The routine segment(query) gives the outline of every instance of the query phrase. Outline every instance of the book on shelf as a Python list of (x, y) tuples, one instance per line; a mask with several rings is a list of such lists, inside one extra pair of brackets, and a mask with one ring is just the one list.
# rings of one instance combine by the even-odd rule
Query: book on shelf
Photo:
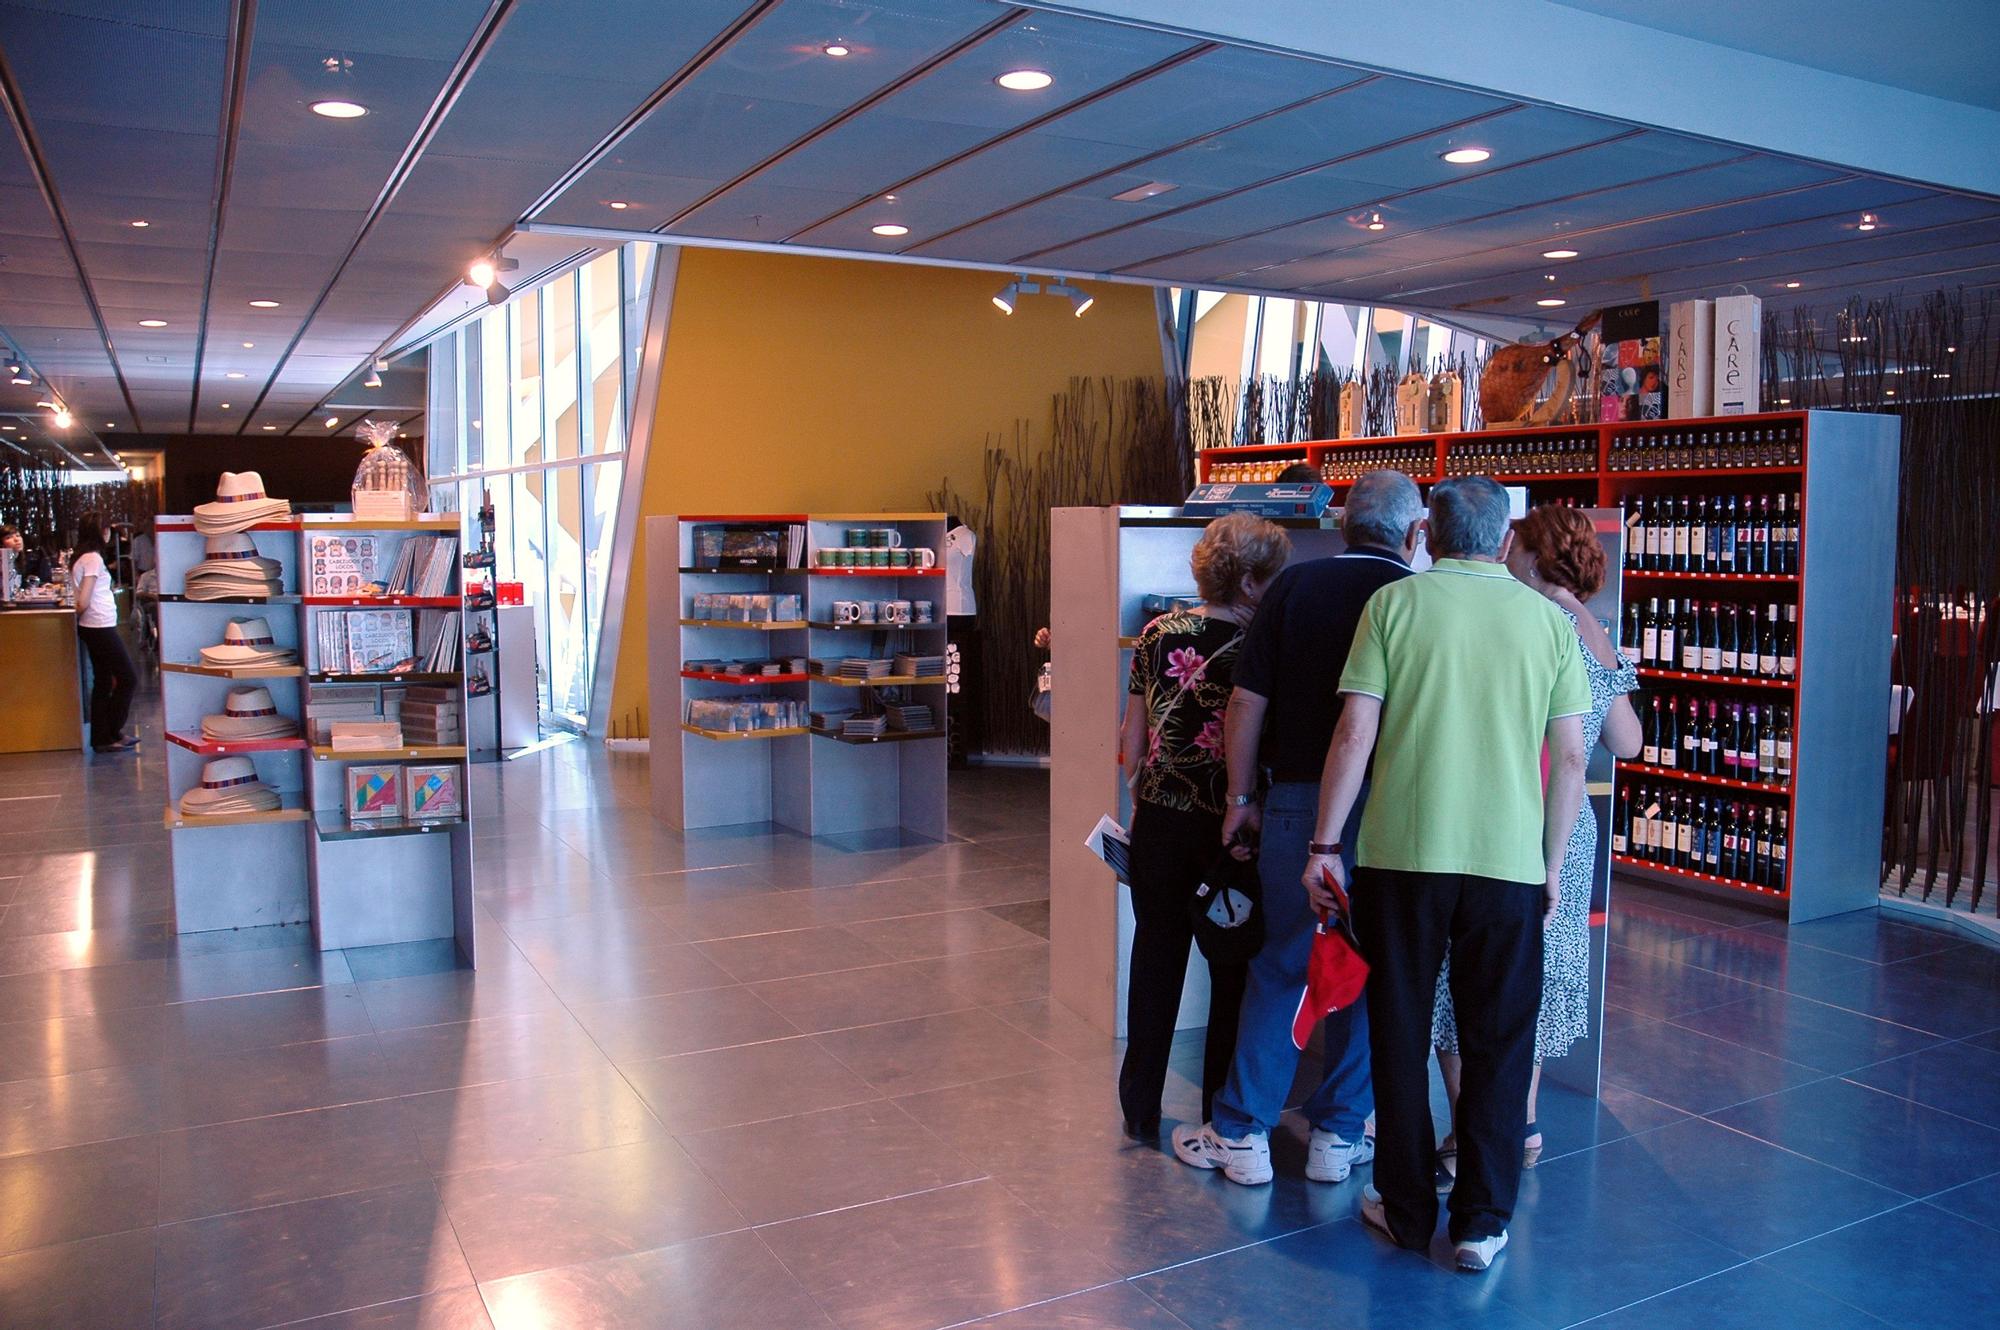
[(369, 534), (350, 534), (314, 533), (307, 536), (306, 594), (318, 596), (362, 595), (376, 579), (377, 559), (377, 537)]
[(891, 729), (909, 732), (921, 732), (936, 728), (931, 707), (921, 704), (891, 704), (884, 705), (884, 711)]
[(945, 672), (945, 658), (941, 655), (921, 655), (910, 653), (898, 653), (894, 658), (893, 675), (900, 677), (930, 678), (942, 676)]
[(454, 536), (413, 536), (404, 541), (387, 584), (388, 594), (433, 597), (447, 596), (457, 555), (458, 538)]
[(399, 748), (403, 743), (402, 730), (396, 723), (387, 721), (334, 721), (328, 727), (327, 745), (337, 751), (362, 751)]
[(390, 673), (407, 668), (413, 653), (411, 616), (407, 609), (364, 610), (320, 610), (314, 617), (319, 670), (331, 673)]

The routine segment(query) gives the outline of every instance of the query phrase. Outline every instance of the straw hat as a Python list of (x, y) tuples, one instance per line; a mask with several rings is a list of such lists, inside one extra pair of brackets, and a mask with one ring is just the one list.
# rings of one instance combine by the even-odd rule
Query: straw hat
[(205, 763), (200, 785), (186, 792), (179, 803), (180, 811), (187, 816), (214, 816), (220, 814), (275, 810), (280, 807), (280, 795), (258, 779), (253, 762), (248, 757), (225, 757)]
[(294, 737), (297, 733), (297, 722), (291, 718), (280, 715), (270, 692), (266, 688), (250, 687), (229, 690), (223, 714), (203, 716), (201, 727), (203, 738), (214, 741), (242, 741), (256, 739)]
[(280, 561), (261, 556), (251, 536), (240, 533), (208, 535), (205, 544), (205, 558), (186, 572), (184, 581), (185, 595), (196, 600), (242, 596), (263, 597), (277, 594), (281, 591), (283, 570)]
[(210, 503), (196, 506), (194, 512), (196, 529), (205, 534), (240, 532), (257, 523), (287, 520), (291, 514), (288, 500), (267, 498), (259, 472), (248, 471), (241, 473), (223, 472), (219, 480), (216, 499)]
[(232, 618), (224, 628), (221, 644), (201, 648), (202, 664), (220, 667), (232, 666), (287, 665), (297, 663), (297, 654), (293, 649), (277, 647), (269, 624), (264, 618)]

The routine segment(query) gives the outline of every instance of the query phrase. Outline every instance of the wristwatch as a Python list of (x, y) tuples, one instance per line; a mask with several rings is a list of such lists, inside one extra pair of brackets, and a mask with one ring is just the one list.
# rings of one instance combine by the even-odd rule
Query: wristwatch
[(1342, 843), (1338, 841), (1327, 843), (1308, 841), (1309, 853), (1316, 855), (1339, 855), (1343, 848)]
[(1253, 794), (1243, 794), (1226, 796), (1226, 804), (1230, 807), (1243, 807), (1257, 803), (1257, 797)]

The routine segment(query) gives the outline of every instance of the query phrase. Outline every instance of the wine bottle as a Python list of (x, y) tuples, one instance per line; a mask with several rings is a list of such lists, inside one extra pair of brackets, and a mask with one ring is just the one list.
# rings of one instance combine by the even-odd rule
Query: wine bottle
[(1720, 798), (1703, 800), (1703, 861), (1702, 870), (1712, 875), (1719, 874), (1721, 865), (1721, 834)]
[(1719, 740), (1721, 763), (1721, 775), (1732, 778), (1740, 778), (1739, 744), (1742, 721), (1741, 704), (1731, 701), (1726, 718), (1721, 721)]
[(1757, 763), (1756, 746), (1756, 736), (1759, 724), (1759, 708), (1754, 704), (1747, 707), (1744, 722), (1738, 734), (1738, 778), (1748, 781), (1756, 780)]
[(1757, 847), (1758, 871), (1755, 883), (1770, 889), (1776, 885), (1775, 869), (1776, 865), (1774, 833), (1775, 825), (1772, 807), (1766, 805), (1763, 810), (1762, 817), (1757, 834)]
[(1778, 674), (1778, 608), (1775, 603), (1766, 606), (1766, 615), (1760, 625), (1758, 636), (1758, 676), (1765, 678), (1776, 678)]
[(1767, 708), (1760, 722), (1757, 738), (1757, 771), (1756, 780), (1766, 783), (1774, 782), (1776, 774), (1776, 741), (1773, 714), (1774, 708)]
[(1754, 572), (1754, 539), (1752, 533), (1754, 521), (1754, 501), (1750, 495), (1743, 495), (1737, 512), (1735, 546), (1735, 571), (1746, 574)]
[(1797, 607), (1795, 603), (1786, 603), (1784, 607), (1784, 618), (1777, 628), (1776, 636), (1777, 674), (1779, 678), (1790, 679), (1796, 678), (1796, 621)]
[(1698, 866), (1694, 861), (1695, 834), (1696, 820), (1693, 795), (1689, 795), (1683, 804), (1680, 815), (1676, 823), (1675, 860), (1677, 866), (1698, 870)]
[(1625, 536), (1624, 565), (1629, 570), (1643, 570), (1645, 510), (1644, 500), (1627, 507), (1625, 515)]
[(1649, 598), (1641, 620), (1640, 657), (1641, 664), (1649, 668), (1657, 668), (1659, 664), (1659, 599)]
[(1772, 812), (1775, 822), (1771, 838), (1770, 886), (1777, 891), (1787, 890), (1787, 868), (1789, 860), (1789, 837), (1788, 814), (1784, 808), (1777, 808)]
[(1758, 516), (1753, 526), (1753, 567), (1750, 571), (1759, 575), (1772, 573), (1771, 554), (1772, 515), (1771, 499), (1768, 494), (1760, 496)]
[(1708, 499), (1704, 494), (1695, 501), (1689, 527), (1689, 548), (1688, 571), (1703, 572), (1708, 570), (1706, 560), (1708, 529)]
[(1641, 608), (1636, 601), (1626, 605), (1622, 625), (1620, 653), (1626, 661), (1635, 667), (1641, 663)]
[(1652, 859), (1655, 853), (1659, 810), (1655, 792), (1650, 785), (1641, 785), (1638, 790), (1633, 853), (1635, 858)]
[(1792, 759), (1793, 737), (1792, 732), (1791, 711), (1789, 707), (1780, 707), (1774, 739), (1775, 753), (1775, 779), (1780, 783), (1789, 785), (1793, 777)]
[(1659, 621), (1656, 643), (1656, 659), (1658, 668), (1669, 670), (1678, 668), (1679, 654), (1676, 648), (1675, 638), (1678, 625), (1678, 617), (1675, 598), (1666, 599), (1664, 615)]
[(1731, 802), (1726, 805), (1723, 824), (1721, 860), (1717, 871), (1719, 876), (1733, 880), (1739, 877), (1738, 857), (1739, 851), (1741, 810), (1739, 803)]
[(1619, 792), (1619, 800), (1614, 811), (1612, 830), (1612, 854), (1623, 856), (1630, 854), (1631, 802), (1632, 792), (1630, 786), (1622, 786)]
[(1700, 772), (1700, 723), (1699, 700), (1691, 695), (1687, 700), (1685, 718), (1682, 723), (1680, 756), (1678, 768), (1690, 772)]
[(1709, 775), (1721, 775), (1719, 748), (1718, 704), (1711, 700), (1707, 704), (1700, 737), (1701, 773)]
[(1680, 743), (1678, 728), (1679, 705), (1677, 696), (1669, 695), (1661, 717), (1662, 723), (1658, 733), (1658, 765), (1671, 769), (1677, 768)]
[(1657, 496), (1649, 496), (1642, 500), (1642, 509), (1645, 514), (1641, 539), (1643, 544), (1642, 567), (1650, 572), (1663, 569), (1661, 539), (1663, 530), (1661, 508)]
[(1689, 598), (1677, 632), (1680, 647), (1678, 669), (1691, 673), (1699, 672), (1702, 666), (1703, 645), (1700, 635), (1701, 613), (1699, 603)]
[(1700, 671), (1710, 674), (1720, 673), (1721, 668), (1721, 608), (1719, 602), (1709, 602), (1704, 611), (1700, 634)]
[(1648, 766), (1659, 766), (1659, 738), (1662, 725), (1662, 698), (1656, 694), (1643, 714), (1641, 760)]
[[(1726, 507), (1718, 515), (1719, 536), (1717, 565), (1719, 572), (1730, 573), (1736, 572), (1736, 535), (1739, 513), (1736, 495), (1730, 495)], [(1717, 499), (1718, 508), (1722, 508), (1722, 499)]]
[(1732, 602), (1721, 606), (1718, 624), (1718, 635), (1717, 668), (1720, 673), (1730, 675), (1737, 673), (1739, 666), (1738, 637), (1738, 606)]
[(1690, 536), (1692, 524), (1692, 506), (1689, 496), (1681, 495), (1678, 502), (1678, 514), (1674, 520), (1673, 534), (1672, 571), (1689, 571)]

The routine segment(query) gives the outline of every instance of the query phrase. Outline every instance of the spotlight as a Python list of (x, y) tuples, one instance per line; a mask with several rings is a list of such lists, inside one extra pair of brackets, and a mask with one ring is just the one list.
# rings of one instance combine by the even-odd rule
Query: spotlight
[(1789, 281), (1783, 284), (1785, 289), (1799, 289), (1802, 284), (1798, 281)]
[(1878, 227), (1878, 219), (1874, 213), (1863, 212), (1857, 224), (1857, 230), (1863, 232), (1870, 232)]
[(505, 304), (510, 294), (509, 289), (496, 279), (485, 290), (486, 298), (490, 306), (498, 307)]
[(495, 279), (495, 267), (491, 260), (481, 258), (473, 262), (468, 269), (468, 279), (471, 284), (483, 288), (491, 286)]
[(53, 424), (60, 429), (67, 429), (71, 425), (73, 418), (70, 412), (65, 408), (58, 408), (53, 414)]
[(267, 423), (261, 426), (262, 430), (267, 431), (274, 431), (278, 428), (275, 424)]
[(250, 341), (246, 341), (241, 344), (244, 349), (254, 349), (255, 343)]
[(220, 409), (225, 410), (231, 409), (231, 403), (223, 402), (220, 405)]
[(891, 238), (904, 236), (908, 234), (909, 228), (900, 224), (888, 223), (874, 225), (871, 229), (872, 233), (878, 236)]
[(1365, 228), (1372, 231), (1384, 230), (1386, 225), (1383, 221), (1379, 212), (1371, 212)]
[(332, 429), (338, 426), (340, 418), (336, 415), (332, 415), (325, 419), (324, 424), (325, 428)]
[(246, 377), (245, 372), (235, 371), (225, 372), (224, 377), (228, 379), (242, 379)]
[(313, 112), (323, 117), (337, 119), (350, 119), (359, 118), (367, 114), (367, 108), (361, 104), (337, 99), (328, 99), (311, 103), (310, 108)]
[(132, 228), (142, 229), (149, 227), (149, 221), (142, 219), (134, 219), (129, 224)]
[(364, 378), (362, 386), (368, 389), (379, 389), (382, 385), (382, 380), (379, 372), (371, 368), (369, 374)]
[(1081, 317), (1094, 303), (1094, 298), (1067, 281), (1050, 283), (1045, 289), (1048, 294), (1061, 296), (1068, 299), (1073, 305), (1073, 317)]
[(1483, 163), (1491, 158), (1490, 150), (1478, 147), (1464, 147), (1451, 150), (1441, 154), (1442, 160), (1450, 164), (1465, 165)]
[(608, 201), (607, 206), (613, 210), (627, 210), (630, 206), (629, 201)]
[(267, 309), (280, 307), (280, 302), (274, 299), (264, 298), (260, 299), (252, 299), (248, 303), (252, 308)]
[(154, 318), (142, 319), (137, 322), (139, 327), (151, 329), (163, 328), (167, 326), (166, 320)]
[(17, 374), (11, 378), (11, 384), (19, 386), (32, 386), (33, 378)]
[(1053, 76), (1044, 71), (1033, 69), (1018, 69), (1003, 73), (994, 80), (998, 85), (1008, 90), (1020, 92), (1037, 91), (1051, 86), (1054, 81)]
[(1551, 297), (1537, 300), (1536, 304), (1541, 307), (1552, 308), (1564, 306), (1567, 303), (1565, 299)]
[(1003, 286), (992, 298), (992, 302), (1004, 314), (1011, 315), (1024, 289), (1024, 280), (1018, 278)]
[(841, 42), (833, 42), (822, 47), (823, 53), (830, 57), (841, 58), (851, 54), (851, 48)]
[(1553, 260), (1574, 258), (1578, 256), (1578, 251), (1571, 249), (1562, 249), (1558, 248), (1543, 252), (1542, 257)]

